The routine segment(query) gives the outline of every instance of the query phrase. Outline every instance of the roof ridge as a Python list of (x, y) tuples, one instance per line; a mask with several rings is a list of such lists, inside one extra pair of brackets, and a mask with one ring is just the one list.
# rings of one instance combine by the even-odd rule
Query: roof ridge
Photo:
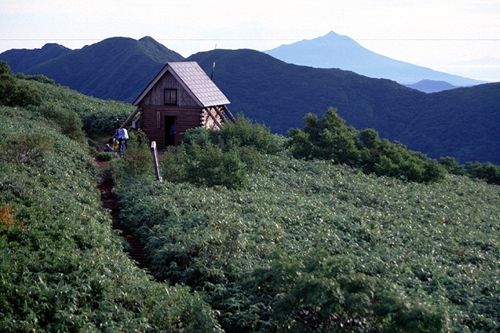
[[(204, 107), (218, 105), (226, 105), (231, 103), (227, 98), (212, 80), (208, 76), (199, 65), (196, 61), (181, 61), (177, 62), (168, 62), (136, 99), (132, 105), (138, 105), (141, 101), (169, 70), (185, 87), (184, 88)], [(176, 66), (181, 64), (186, 66)]]

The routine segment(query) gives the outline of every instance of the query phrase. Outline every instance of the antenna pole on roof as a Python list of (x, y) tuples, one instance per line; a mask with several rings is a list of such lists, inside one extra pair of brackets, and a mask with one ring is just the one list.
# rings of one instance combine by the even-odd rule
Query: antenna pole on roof
[(212, 71), (210, 77), (211, 80), (213, 80), (214, 73), (216, 65), (215, 61), (213, 62)]

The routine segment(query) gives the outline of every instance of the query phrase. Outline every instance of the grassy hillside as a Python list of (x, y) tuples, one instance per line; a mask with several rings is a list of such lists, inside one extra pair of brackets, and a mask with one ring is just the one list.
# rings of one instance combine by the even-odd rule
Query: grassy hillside
[[(498, 204), (499, 187), (463, 177), (449, 176), (437, 183), (421, 184), (365, 174), (358, 170), (328, 161), (302, 161), (290, 158), (285, 150), (277, 155), (258, 155), (249, 160), (261, 165), (252, 171), (246, 185), (236, 187), (215, 185), (199, 179), (245, 168), (237, 158), (253, 146), (237, 141), (242, 148), (234, 148), (235, 141), (230, 138), (219, 145), (228, 152), (221, 158), (212, 147), (186, 165), (187, 181), (178, 183), (178, 175), (184, 175), (182, 169), (172, 167), (170, 155), (163, 161), (164, 183), (155, 182), (149, 175), (120, 174), (118, 192), (122, 199), (122, 218), (145, 242), (154, 275), (160, 279), (189, 285), (200, 292), (218, 313), (221, 325), (228, 332), (493, 332), (499, 328), (497, 289), (500, 208)], [(198, 133), (190, 141), (196, 155), (197, 144), (205, 139)], [(228, 159), (234, 165), (226, 170), (226, 164), (217, 162)], [(199, 171), (189, 177), (190, 169), (198, 167)], [(246, 130), (241, 137), (248, 138), (252, 135)], [(188, 148), (180, 148), (180, 155)]]
[(114, 101), (106, 101), (99, 99), (86, 96), (65, 87), (62, 87), (56, 84), (46, 84), (42, 78), (36, 76), (29, 80), (21, 80), (23, 84), (33, 90), (40, 98), (43, 102), (40, 107), (30, 107), (33, 111), (43, 114), (47, 117), (57, 117), (58, 112), (67, 114), (72, 113), (76, 115), (81, 120), (83, 128), (88, 136), (92, 137), (106, 136), (111, 137), (114, 132), (134, 109), (130, 104)]
[(282, 133), (293, 127), (303, 127), (303, 114), (323, 112), (330, 106), (336, 107), (347, 123), (359, 129), (374, 128), (384, 137), (401, 142), (413, 149), (434, 157), (449, 155), (458, 159), (462, 162), (475, 160), (500, 164), (500, 151), (494, 147), (500, 145), (500, 133), (493, 125), (500, 123), (498, 101), (500, 97), (500, 83), (483, 85), (432, 94), (426, 94), (400, 85), (393, 81), (367, 78), (351, 72), (334, 69), (320, 69), (287, 64), (262, 53), (251, 50), (215, 50), (196, 54), (187, 58), (199, 63), (210, 74), (213, 62), (217, 63), (214, 78), (215, 82), (231, 100), (231, 109), (236, 113), (241, 112), (253, 120), (267, 124), (274, 131)]
[(198, 295), (194, 295), (188, 288), (155, 282), (143, 271), (138, 269), (123, 252), (124, 244), (111, 228), (111, 217), (101, 206), (97, 184), (97, 174), (88, 149), (77, 130), (68, 130), (81, 119), (70, 116), (75, 113), (85, 119), (108, 111), (118, 113), (123, 112), (123, 105), (95, 100), (53, 85), (30, 81), (16, 80), (17, 84), (27, 88), (32, 95), (38, 92), (44, 97), (38, 107), (32, 105), (25, 108), (0, 106), (0, 212), (0, 332), (21, 332), (138, 331), (142, 332), (177, 331), (220, 331), (209, 307)]

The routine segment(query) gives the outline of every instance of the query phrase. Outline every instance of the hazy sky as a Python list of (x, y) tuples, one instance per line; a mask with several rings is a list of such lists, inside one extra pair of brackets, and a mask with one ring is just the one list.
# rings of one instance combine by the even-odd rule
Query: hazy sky
[(227, 0), (214, 1), (208, 0), (147, 0), (141, 1), (79, 0), (0, 0), (0, 52), (13, 48), (31, 48), (40, 47), (47, 42), (56, 42), (71, 48), (78, 48), (109, 37), (120, 36), (140, 38), (148, 34), (166, 46), (186, 56), (198, 51), (219, 48), (251, 48), (259, 50), (266, 50), (282, 44), (317, 37), (332, 31), (352, 37), (365, 47), (387, 56), (444, 71), (490, 81), (500, 81), (500, 0), (288, 0), (284, 1), (258, 0), (247, 1)]

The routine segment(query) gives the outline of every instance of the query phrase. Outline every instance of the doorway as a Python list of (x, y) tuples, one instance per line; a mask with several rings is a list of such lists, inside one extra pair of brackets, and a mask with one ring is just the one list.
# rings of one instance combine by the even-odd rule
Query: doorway
[(174, 116), (165, 116), (165, 146), (172, 146), (176, 145), (176, 136), (177, 132), (176, 125), (176, 117)]

